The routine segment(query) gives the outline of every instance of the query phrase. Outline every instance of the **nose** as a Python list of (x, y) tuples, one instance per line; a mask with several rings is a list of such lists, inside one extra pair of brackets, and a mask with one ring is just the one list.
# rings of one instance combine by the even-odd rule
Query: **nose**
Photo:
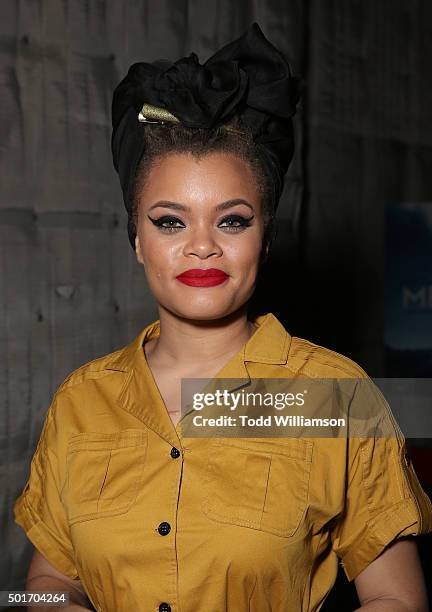
[(196, 227), (189, 233), (188, 239), (184, 247), (184, 256), (195, 256), (201, 259), (206, 259), (212, 256), (220, 256), (223, 251), (214, 233), (213, 228), (206, 226), (202, 226)]

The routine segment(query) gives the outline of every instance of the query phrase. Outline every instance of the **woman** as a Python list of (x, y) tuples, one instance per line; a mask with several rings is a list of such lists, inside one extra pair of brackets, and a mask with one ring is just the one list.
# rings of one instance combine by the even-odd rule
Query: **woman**
[(370, 397), (383, 408), (383, 419), (394, 435), (374, 438), (314, 437), (255, 438), (182, 435), (192, 413), (181, 414), (181, 381), (188, 378), (225, 379), (368, 378), (365, 372), (347, 357), (289, 334), (271, 312), (249, 320), (248, 303), (274, 234), (273, 220), (293, 146), (291, 117), (298, 97), (298, 85), (282, 55), (267, 41), (256, 23), (242, 37), (226, 46), (201, 66), (194, 54), (175, 63), (135, 64), (115, 91), (113, 103), (113, 154), (127, 207), (129, 240), (158, 304), (160, 318), (143, 329), (129, 345), (80, 367), (59, 386), (48, 412), (26, 486), (15, 506), (16, 519), (36, 547), (28, 578), (28, 590), (69, 590), (73, 610), (94, 608), (101, 611), (219, 612), (318, 611), (335, 582), (339, 557), (349, 580), (354, 580), (364, 610), (427, 610), (426, 593), (415, 543), (408, 536), (432, 531), (432, 506), (407, 458), (404, 438), (375, 386)]

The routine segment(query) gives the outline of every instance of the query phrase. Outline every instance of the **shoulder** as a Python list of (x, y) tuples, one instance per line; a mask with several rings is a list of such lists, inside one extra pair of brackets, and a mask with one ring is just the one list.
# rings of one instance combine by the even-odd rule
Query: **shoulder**
[(88, 381), (93, 381), (113, 374), (118, 371), (125, 371), (119, 365), (119, 359), (122, 355), (126, 347), (123, 347), (114, 351), (89, 361), (83, 364), (68, 374), (57, 389), (56, 394), (73, 388)]
[(349, 357), (329, 348), (317, 344), (309, 340), (300, 337), (292, 336), (286, 366), (289, 369), (299, 374), (314, 377), (329, 377), (368, 378), (366, 371), (356, 362)]
[(245, 358), (267, 365), (277, 365), (293, 374), (315, 378), (368, 378), (367, 374), (361, 366), (348, 356), (341, 354), (329, 347), (322, 346), (308, 339), (291, 335), (289, 331), (272, 312), (257, 317), (258, 330), (251, 338), (246, 347)]
[(119, 349), (86, 362), (68, 374), (61, 384), (57, 387), (48, 410), (48, 416), (47, 420), (59, 434), (63, 440), (63, 445), (73, 435), (88, 431), (102, 431), (107, 427), (115, 427), (119, 417), (122, 413), (118, 406), (118, 400), (128, 379), (130, 370), (123, 363), (122, 358), (125, 353), (125, 347)]
[(142, 355), (142, 346), (146, 337), (156, 333), (159, 327), (159, 320), (156, 320), (140, 330), (138, 334), (127, 344), (118, 349), (104, 355), (100, 356), (85, 363), (68, 374), (58, 388), (56, 393), (76, 387), (83, 383), (116, 375), (118, 378), (122, 378), (118, 373), (123, 373), (123, 378), (128, 375), (140, 362), (140, 355)]

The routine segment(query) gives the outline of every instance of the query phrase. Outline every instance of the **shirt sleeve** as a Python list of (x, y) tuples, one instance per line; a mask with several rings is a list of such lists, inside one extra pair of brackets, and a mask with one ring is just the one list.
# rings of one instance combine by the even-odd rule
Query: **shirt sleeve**
[(341, 560), (341, 564), (349, 581), (354, 579), (394, 541), (404, 536), (424, 534), (432, 531), (432, 503), (420, 483), (407, 451), (405, 438), (388, 404), (378, 387), (369, 378), (356, 399), (354, 411), (357, 418), (363, 412), (365, 399), (368, 403), (366, 408), (367, 418), (363, 425), (368, 434), (361, 437), (347, 437), (347, 462), (344, 512), (338, 517), (331, 531), (332, 548)]
[(15, 502), (14, 507), (15, 522), (23, 528), (27, 536), (42, 555), (60, 572), (73, 579), (79, 578), (74, 561), (74, 556), (65, 509), (62, 503), (60, 495), (64, 471), (62, 464), (61, 444), (58, 433), (58, 425), (56, 421), (57, 395), (56, 395), (47, 413), (37, 447), (31, 462), (29, 478), (21, 494)]

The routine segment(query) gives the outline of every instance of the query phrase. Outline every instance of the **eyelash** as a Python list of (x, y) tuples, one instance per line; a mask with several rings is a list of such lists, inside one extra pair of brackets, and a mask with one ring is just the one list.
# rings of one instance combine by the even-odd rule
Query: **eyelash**
[[(165, 233), (176, 233), (183, 228), (181, 227), (165, 226), (164, 223), (173, 222), (178, 222), (183, 223), (177, 217), (165, 215), (157, 219), (153, 219), (148, 214), (148, 217), (153, 224), (161, 231)], [(227, 229), (229, 233), (237, 233), (242, 231), (251, 225), (250, 221), (254, 218), (254, 214), (250, 218), (246, 218), (240, 215), (230, 215), (222, 219), (221, 223), (228, 221), (234, 221), (240, 224), (236, 226), (227, 226), (223, 229)]]

